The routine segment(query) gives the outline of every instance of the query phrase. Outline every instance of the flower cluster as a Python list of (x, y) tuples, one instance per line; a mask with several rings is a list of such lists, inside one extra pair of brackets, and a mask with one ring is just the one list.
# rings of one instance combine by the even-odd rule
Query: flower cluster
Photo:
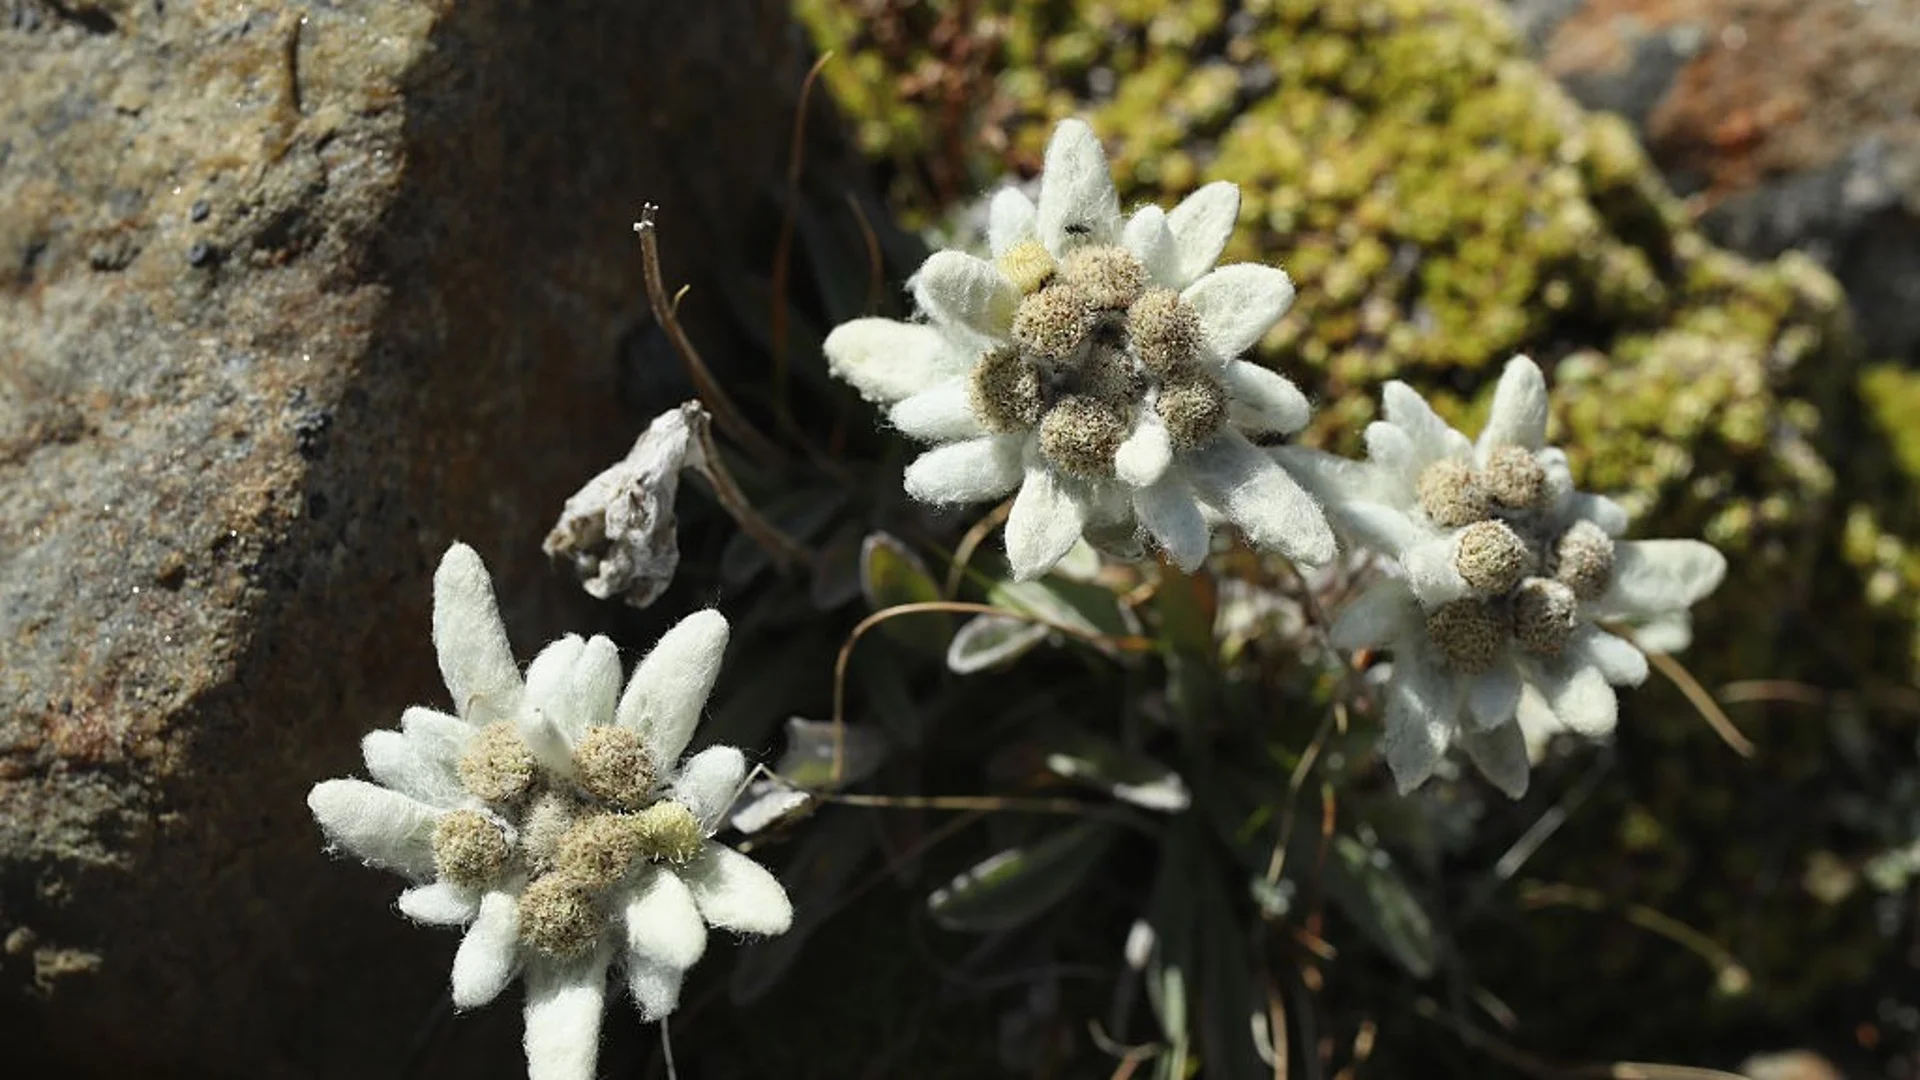
[(1721, 554), (1699, 541), (1621, 541), (1627, 515), (1611, 500), (1575, 490), (1564, 452), (1544, 445), (1548, 401), (1541, 371), (1523, 356), (1509, 365), (1477, 442), (1450, 428), (1404, 383), (1385, 387), (1385, 419), (1368, 428), (1369, 460), (1355, 463), (1278, 441), (1306, 426), (1310, 404), (1289, 379), (1242, 357), (1288, 309), (1294, 289), (1282, 270), (1254, 265), (1214, 266), (1238, 217), (1239, 189), (1223, 181), (1204, 186), (1169, 213), (1147, 205), (1123, 220), (1104, 154), (1090, 127), (1071, 119), (1060, 124), (1047, 147), (1037, 203), (1009, 187), (990, 203), (991, 262), (952, 250), (932, 254), (910, 283), (922, 320), (859, 319), (836, 328), (824, 346), (831, 367), (908, 435), (936, 445), (907, 468), (906, 490), (929, 503), (976, 503), (1016, 492), (1006, 527), (1006, 552), (1016, 579), (1044, 574), (1082, 537), (1114, 554), (1137, 558), (1148, 540), (1184, 571), (1205, 560), (1215, 520), (1233, 522), (1253, 545), (1313, 566), (1333, 557), (1336, 528), (1351, 546), (1378, 554), (1391, 573), (1342, 612), (1331, 633), (1339, 646), (1390, 649), (1394, 661), (1386, 688), (1385, 755), (1403, 791), (1420, 785), (1454, 744), (1509, 795), (1524, 793), (1529, 767), (1525, 730), (1609, 734), (1618, 711), (1613, 688), (1645, 679), (1646, 656), (1600, 623), (1632, 625), (1642, 645), (1670, 650), (1686, 643), (1686, 608), (1716, 587), (1726, 571)]
[(829, 363), (908, 435), (937, 445), (909, 466), (905, 484), (915, 497), (940, 504), (995, 500), (1017, 490), (1005, 534), (1014, 576), (1025, 580), (1045, 572), (1082, 538), (1133, 556), (1143, 535), (1185, 570), (1197, 567), (1209, 552), (1210, 512), (1237, 525), (1253, 543), (1307, 564), (1322, 564), (1334, 555), (1334, 537), (1313, 498), (1249, 437), (1291, 434), (1306, 425), (1311, 407), (1287, 378), (1242, 357), (1288, 309), (1294, 293), (1289, 277), (1277, 269), (1247, 263), (1213, 268), (1238, 217), (1239, 189), (1228, 182), (1206, 185), (1168, 214), (1149, 205), (1123, 221), (1103, 150), (1084, 122), (1061, 123), (1047, 149), (1037, 203), (1011, 187), (997, 194), (990, 207), (991, 262), (952, 250), (932, 255), (910, 283), (925, 322), (860, 319), (838, 327), (824, 344)]
[(1337, 646), (1390, 648), (1394, 658), (1385, 709), (1387, 759), (1403, 791), (1422, 784), (1455, 741), (1489, 779), (1516, 798), (1524, 792), (1529, 772), (1524, 730), (1567, 730), (1594, 738), (1612, 733), (1617, 715), (1614, 685), (1638, 685), (1648, 674), (1647, 660), (1635, 645), (1598, 625), (1602, 620), (1640, 626), (1650, 646), (1681, 647), (1688, 637), (1687, 608), (1719, 585), (1727, 565), (1718, 550), (1694, 540), (1621, 541), (1628, 516), (1612, 499), (1575, 490), (1564, 451), (1544, 445), (1549, 405), (1544, 378), (1532, 360), (1518, 356), (1509, 363), (1496, 390), (1488, 420), (1476, 441), (1446, 425), (1410, 387), (1394, 381), (1384, 389), (1384, 418), (1367, 429), (1368, 461), (1356, 464), (1295, 446), (1273, 449), (1325, 499), (1339, 529), (1352, 544), (1382, 556), (1398, 573), (1367, 590), (1340, 615), (1331, 632)]
[(609, 638), (568, 636), (547, 646), (522, 674), (515, 664), (486, 570), (470, 547), (454, 545), (434, 576), (433, 640), (456, 715), (418, 707), (405, 710), (400, 731), (373, 731), (362, 744), (372, 781), (330, 780), (314, 787), (308, 804), (329, 840), (366, 861), (406, 875), (418, 883), (400, 896), (400, 911), (421, 924), (467, 927), (452, 966), (452, 998), (459, 1008), (486, 1004), (518, 975), (527, 982), (525, 1049), (534, 1080), (585, 1080), (593, 1075), (607, 975), (616, 963), (644, 1020), (673, 1012), (684, 974), (704, 953), (708, 926), (755, 934), (780, 934), (791, 924), (792, 908), (780, 883), (757, 863), (711, 840), (743, 783), (747, 763), (739, 750), (716, 745), (681, 761), (719, 667), (729, 628), (717, 611), (698, 612), (668, 630), (622, 690), (620, 660)]

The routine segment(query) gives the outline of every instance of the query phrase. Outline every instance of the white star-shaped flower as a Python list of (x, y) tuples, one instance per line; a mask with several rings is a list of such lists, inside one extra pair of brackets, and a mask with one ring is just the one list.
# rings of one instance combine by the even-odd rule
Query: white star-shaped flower
[(1515, 798), (1525, 791), (1529, 767), (1523, 730), (1566, 729), (1592, 738), (1611, 734), (1618, 714), (1614, 685), (1637, 685), (1648, 675), (1647, 659), (1635, 645), (1595, 625), (1610, 620), (1645, 628), (1636, 638), (1648, 647), (1670, 649), (1686, 644), (1688, 607), (1718, 587), (1727, 565), (1719, 551), (1695, 540), (1620, 541), (1628, 517), (1613, 500), (1575, 490), (1564, 451), (1544, 445), (1549, 403), (1542, 372), (1527, 357), (1515, 357), (1502, 375), (1485, 428), (1476, 442), (1450, 427), (1407, 385), (1392, 381), (1383, 390), (1385, 418), (1367, 428), (1368, 461), (1356, 464), (1300, 447), (1273, 449), (1325, 501), (1329, 516), (1350, 540), (1387, 558), (1396, 574), (1366, 590), (1340, 614), (1331, 632), (1337, 646), (1389, 648), (1394, 660), (1386, 690), (1385, 757), (1403, 792), (1424, 783), (1450, 745), (1458, 743), (1487, 777)]
[(990, 206), (991, 262), (956, 251), (935, 252), (910, 282), (924, 322), (860, 319), (834, 329), (824, 347), (833, 371), (881, 406), (902, 432), (935, 445), (907, 468), (906, 487), (915, 497), (940, 504), (995, 500), (1017, 490), (1005, 533), (1009, 560), (1019, 580), (1043, 574), (1083, 536), (1145, 533), (1183, 570), (1197, 567), (1209, 551), (1210, 512), (1237, 525), (1254, 545), (1312, 565), (1332, 558), (1334, 538), (1314, 499), (1248, 436), (1293, 434), (1308, 422), (1310, 405), (1290, 380), (1242, 357), (1289, 308), (1294, 288), (1284, 271), (1251, 263), (1214, 267), (1237, 219), (1240, 190), (1230, 182), (1209, 183), (1168, 213), (1149, 205), (1123, 221), (1104, 152), (1088, 125), (1072, 119), (1059, 124), (1047, 147), (1037, 204), (1012, 187), (997, 193)]
[(423, 924), (467, 927), (452, 967), (452, 1001), (463, 1009), (492, 1001), (517, 975), (527, 983), (525, 1043), (530, 1076), (538, 1080), (591, 1080), (609, 969), (617, 965), (644, 1019), (662, 1018), (675, 1008), (683, 975), (703, 954), (709, 926), (754, 934), (780, 934), (791, 924), (792, 910), (782, 885), (760, 865), (711, 839), (741, 785), (747, 764), (739, 749), (716, 746), (680, 761), (719, 669), (729, 626), (716, 611), (697, 612), (666, 632), (621, 692), (620, 658), (609, 638), (568, 636), (545, 648), (520, 677), (485, 569), (474, 550), (455, 544), (434, 575), (433, 640), (457, 715), (416, 707), (405, 710), (400, 731), (374, 731), (362, 743), (372, 780), (329, 780), (314, 787), (307, 803), (332, 844), (416, 882), (398, 900), (402, 913)]

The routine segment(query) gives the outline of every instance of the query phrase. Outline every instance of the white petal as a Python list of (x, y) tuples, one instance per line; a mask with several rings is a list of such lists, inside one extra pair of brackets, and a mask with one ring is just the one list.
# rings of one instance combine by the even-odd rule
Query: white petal
[(1522, 693), (1515, 714), (1515, 722), (1524, 737), (1529, 761), (1536, 764), (1544, 758), (1552, 739), (1564, 730), (1538, 690), (1532, 685), (1523, 683)]
[(1336, 648), (1351, 650), (1386, 646), (1424, 627), (1424, 617), (1415, 598), (1404, 582), (1393, 578), (1384, 578), (1362, 592), (1343, 607), (1330, 630), (1330, 639)]
[(1172, 562), (1183, 572), (1192, 573), (1201, 565), (1209, 551), (1209, 529), (1190, 487), (1178, 474), (1168, 474), (1158, 482), (1134, 492), (1133, 505), (1138, 519)]
[(1169, 435), (1165, 427), (1155, 419), (1143, 419), (1116, 450), (1114, 461), (1116, 474), (1123, 483), (1136, 488), (1143, 488), (1158, 482), (1165, 473), (1172, 460), (1172, 448)]
[(932, 326), (878, 318), (859, 318), (833, 328), (822, 346), (832, 374), (854, 386), (865, 400), (874, 404), (889, 404), (923, 390), (946, 374), (946, 339)]
[(688, 886), (671, 871), (657, 867), (642, 876), (625, 901), (623, 916), (628, 948), (635, 957), (682, 970), (689, 968), (702, 957), (707, 941), (707, 930)]
[(1184, 290), (1182, 296), (1195, 310), (1208, 350), (1221, 361), (1230, 360), (1251, 349), (1286, 312), (1294, 298), (1294, 286), (1285, 271), (1256, 264), (1231, 264), (1209, 272)]
[(1521, 799), (1527, 790), (1529, 778), (1529, 753), (1525, 736), (1518, 723), (1505, 723), (1485, 730), (1464, 732), (1460, 740), (1470, 759), (1485, 777), (1512, 799)]
[(402, 914), (417, 923), (436, 926), (461, 926), (473, 920), (479, 910), (480, 896), (472, 890), (439, 881), (409, 889), (400, 894), (397, 905)]
[(1139, 208), (1127, 222), (1122, 232), (1122, 245), (1139, 258), (1152, 282), (1163, 287), (1178, 289), (1191, 282), (1178, 280), (1179, 271), (1174, 236), (1168, 226), (1165, 212), (1155, 205), (1149, 204)]
[(1297, 563), (1315, 566), (1331, 561), (1337, 549), (1333, 535), (1316, 501), (1273, 459), (1231, 429), (1221, 434), (1206, 446), (1182, 457), (1199, 496), (1240, 527), (1254, 547), (1276, 550)]
[(1374, 421), (1367, 426), (1364, 432), (1368, 461), (1384, 469), (1399, 473), (1417, 470), (1414, 460), (1413, 442), (1407, 432), (1399, 424), (1383, 421)]
[(1647, 653), (1675, 653), (1685, 650), (1692, 642), (1691, 618), (1684, 612), (1671, 612), (1636, 622), (1632, 630), (1634, 644)]
[(1395, 656), (1393, 675), (1386, 688), (1386, 706), (1384, 718), (1383, 751), (1399, 792), (1406, 795), (1429, 779), (1448, 748), (1455, 728), (1452, 680), (1409, 650), (1409, 656)]
[(1001, 498), (1019, 486), (1024, 475), (1022, 460), (1023, 436), (994, 436), (940, 446), (921, 455), (905, 469), (904, 486), (910, 495), (923, 501), (942, 504), (979, 502)]
[(1240, 191), (1237, 185), (1224, 181), (1216, 181), (1203, 186), (1184, 199), (1168, 216), (1168, 225), (1173, 235), (1176, 253), (1174, 280), (1165, 283), (1171, 287), (1183, 288), (1211, 270), (1225, 248), (1237, 221), (1240, 205)]
[(1612, 499), (1604, 496), (1580, 492), (1571, 493), (1564, 510), (1566, 520), (1584, 519), (1592, 522), (1610, 537), (1618, 537), (1625, 533), (1629, 523), (1628, 515), (1624, 507)]
[(612, 725), (621, 686), (622, 674), (617, 647), (607, 636), (596, 635), (589, 640), (576, 661), (568, 691), (569, 706), (561, 720), (564, 724), (561, 730), (570, 743), (577, 743), (588, 727)]
[(1306, 426), (1310, 418), (1311, 407), (1305, 395), (1285, 376), (1248, 361), (1232, 361), (1225, 366), (1224, 379), (1230, 400), (1231, 422), (1242, 431), (1251, 434), (1274, 433), (1291, 434)]
[(1540, 369), (1526, 356), (1516, 356), (1508, 362), (1495, 393), (1487, 421), (1476, 444), (1477, 459), (1484, 464), (1494, 448), (1503, 445), (1514, 445), (1530, 450), (1539, 450), (1544, 444), (1549, 408), (1547, 389)]
[(476, 733), (476, 729), (465, 721), (430, 708), (412, 706), (404, 709), (401, 730), (419, 756), (426, 760), (440, 762), (451, 768), (456, 765)]
[(1570, 513), (1577, 497), (1569, 461), (1564, 450), (1558, 447), (1544, 447), (1533, 452), (1534, 459), (1542, 468), (1545, 474), (1543, 487), (1553, 519), (1567, 525), (1571, 523)]
[(1009, 328), (1019, 297), (1018, 290), (993, 264), (962, 252), (947, 250), (932, 254), (908, 283), (922, 310), (937, 323), (964, 328), (987, 338), (1004, 336)]
[(974, 438), (986, 433), (973, 409), (968, 383), (961, 379), (952, 379), (936, 385), (894, 405), (889, 412), (889, 420), (903, 433), (923, 441), (944, 442)]
[(1607, 614), (1648, 617), (1668, 612), (1682, 611), (1714, 590), (1724, 578), (1727, 566), (1725, 557), (1713, 547), (1692, 539), (1617, 542), (1613, 575), (1608, 591), (1594, 606)]
[(698, 753), (687, 762), (673, 783), (670, 798), (692, 811), (708, 835), (716, 829), (740, 791), (747, 767), (745, 756), (736, 747), (712, 746)]
[(1356, 544), (1398, 560), (1430, 538), (1431, 534), (1418, 522), (1403, 512), (1375, 502), (1352, 502), (1344, 504), (1332, 503), (1340, 527), (1348, 533)]
[(585, 649), (586, 642), (575, 634), (568, 634), (548, 645), (529, 665), (525, 695), (516, 720), (517, 731), (533, 755), (545, 766), (563, 775), (572, 775), (572, 745), (567, 735), (572, 728), (571, 718), (575, 711), (570, 694), (575, 667)]
[(523, 687), (499, 613), (490, 577), (475, 550), (458, 542), (447, 550), (434, 575), (433, 639), (441, 673), (460, 716), (477, 724), (512, 716)]
[(1331, 524), (1353, 544), (1397, 559), (1404, 550), (1427, 539), (1430, 533), (1405, 513), (1379, 501), (1389, 497), (1390, 482), (1383, 469), (1370, 462), (1353, 461), (1306, 447), (1290, 445), (1267, 448), (1267, 453), (1320, 501)]
[(1265, 448), (1266, 452), (1311, 493), (1328, 505), (1348, 501), (1372, 499), (1379, 484), (1374, 467), (1368, 463), (1354, 461), (1308, 447), (1289, 444)]
[(1583, 626), (1567, 646), (1569, 655), (1576, 662), (1593, 665), (1610, 684), (1636, 686), (1644, 682), (1650, 672), (1646, 655), (1633, 644), (1603, 630), (1590, 626)]
[(315, 785), (306, 802), (328, 839), (369, 863), (423, 880), (431, 878), (435, 872), (430, 838), (438, 815), (435, 809), (406, 795), (364, 781), (338, 778)]
[(1000, 257), (1019, 244), (1036, 238), (1035, 224), (1037, 211), (1032, 201), (1019, 188), (1005, 187), (995, 193), (990, 203), (988, 233), (990, 250), (995, 257)]
[(1441, 459), (1466, 459), (1472, 454), (1472, 445), (1463, 435), (1446, 424), (1410, 386), (1398, 381), (1391, 381), (1382, 388), (1385, 419), (1404, 430), (1411, 445), (1412, 453), (1409, 465), (1415, 473)]
[(655, 961), (636, 958), (627, 963), (627, 983), (628, 989), (643, 1022), (654, 1022), (669, 1016), (677, 1007), (685, 970)]
[(1118, 199), (1104, 151), (1090, 127), (1081, 120), (1067, 119), (1056, 127), (1045, 153), (1035, 226), (1042, 243), (1057, 257), (1076, 245), (1114, 242), (1120, 220)]
[(526, 974), (527, 990), (524, 1043), (529, 1080), (594, 1080), (609, 958), (604, 952), (598, 952), (582, 961), (562, 963), (544, 961), (531, 964)]
[(1543, 673), (1538, 685), (1557, 722), (1568, 730), (1590, 738), (1600, 738), (1611, 734), (1617, 724), (1617, 696), (1597, 667), (1582, 664), (1575, 666), (1561, 664)]
[(464, 936), (454, 959), (451, 982), (453, 1003), (459, 1008), (471, 1008), (491, 1002), (517, 974), (519, 967), (517, 902), (512, 894), (502, 891), (490, 891), (480, 898), (477, 917)]
[(1523, 683), (1522, 693), (1516, 708), (1516, 721), (1528, 734), (1530, 740), (1536, 739), (1543, 744), (1551, 736), (1564, 730), (1540, 689), (1530, 684)]
[(1467, 705), (1474, 729), (1485, 732), (1498, 727), (1511, 726), (1522, 691), (1522, 681), (1510, 663), (1499, 663), (1492, 669), (1473, 677), (1468, 687)]
[(617, 723), (638, 730), (653, 760), (662, 766), (678, 760), (690, 738), (718, 674), (729, 636), (728, 622), (719, 612), (709, 609), (690, 615), (668, 630), (637, 667), (617, 708)]
[(703, 918), (710, 926), (745, 933), (773, 935), (785, 932), (792, 923), (792, 907), (784, 888), (774, 876), (753, 860), (721, 845), (709, 843), (698, 856), (683, 868), (680, 875), (688, 886)]
[(1467, 597), (1472, 591), (1456, 567), (1457, 545), (1460, 534), (1456, 531), (1427, 539), (1413, 545), (1401, 553), (1401, 564), (1411, 586), (1423, 605), (1430, 610), (1447, 603)]
[(1046, 572), (1081, 538), (1088, 512), (1082, 497), (1045, 464), (1035, 464), (1025, 470), (1025, 478), (1015, 499), (1005, 527), (1005, 544), (1010, 565), (1016, 580), (1031, 580)]
[(376, 729), (362, 739), (363, 758), (369, 773), (379, 784), (437, 807), (449, 807), (461, 800), (462, 792), (454, 772), (443, 763), (424, 759), (410, 740), (400, 732)]

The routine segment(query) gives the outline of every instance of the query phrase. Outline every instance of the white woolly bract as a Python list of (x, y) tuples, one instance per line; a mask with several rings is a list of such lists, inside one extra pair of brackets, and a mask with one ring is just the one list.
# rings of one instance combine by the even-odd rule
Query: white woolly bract
[[(1621, 619), (1635, 626), (1636, 641), (1669, 645), (1685, 642), (1686, 609), (1721, 583), (1727, 564), (1717, 550), (1694, 540), (1615, 541), (1608, 587), (1596, 600), (1571, 600), (1572, 635), (1531, 622), (1517, 629), (1527, 649), (1505, 640), (1485, 670), (1454, 671), (1430, 655), (1426, 619), (1443, 605), (1480, 596), (1461, 571), (1460, 538), (1498, 512), (1513, 512), (1513, 534), (1536, 536), (1543, 552), (1576, 523), (1586, 522), (1610, 538), (1625, 530), (1626, 515), (1614, 501), (1575, 489), (1566, 453), (1544, 444), (1549, 412), (1545, 380), (1536, 364), (1515, 356), (1499, 380), (1485, 428), (1475, 441), (1446, 424), (1411, 387), (1394, 381), (1383, 388), (1383, 420), (1367, 428), (1368, 461), (1346, 462), (1309, 450), (1285, 447), (1269, 451), (1326, 503), (1328, 515), (1350, 545), (1381, 555), (1392, 579), (1365, 591), (1337, 616), (1332, 637), (1340, 646), (1386, 648), (1392, 652), (1384, 749), (1402, 788), (1421, 783), (1448, 746), (1458, 743), (1482, 772), (1511, 796), (1525, 790), (1524, 752), (1556, 730), (1605, 739), (1618, 723), (1617, 685), (1635, 685), (1647, 677), (1647, 659), (1634, 645), (1596, 627), (1596, 619)], [(1518, 465), (1537, 464), (1544, 480), (1537, 500), (1505, 509), (1489, 504), (1485, 514), (1462, 525), (1452, 521), (1457, 503), (1436, 502), (1433, 517), (1421, 503), (1421, 477), (1441, 465), (1464, 477), (1469, 468), (1513, 469), (1515, 448), (1524, 454)], [(1497, 589), (1512, 576), (1486, 574), (1478, 557), (1466, 560), (1480, 588)], [(1536, 581), (1531, 587), (1571, 594), (1564, 584)]]

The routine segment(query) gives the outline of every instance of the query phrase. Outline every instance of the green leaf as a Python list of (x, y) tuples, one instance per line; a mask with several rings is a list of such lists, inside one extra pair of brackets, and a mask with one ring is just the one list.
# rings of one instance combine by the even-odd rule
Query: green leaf
[(1261, 1080), (1272, 1077), (1272, 1069), (1262, 1064), (1254, 1039), (1254, 1018), (1266, 1016), (1265, 1000), (1257, 998), (1248, 961), (1250, 947), (1247, 923), (1237, 916), (1217, 873), (1203, 872), (1198, 875), (1200, 884), (1197, 952), (1200, 960), (1200, 1024), (1206, 1076), (1228, 1080)]
[(1412, 974), (1423, 979), (1433, 973), (1437, 956), (1433, 924), (1383, 850), (1368, 846), (1348, 835), (1334, 837), (1325, 866), (1324, 883), (1332, 900), (1358, 925), (1362, 932)]
[[(873, 532), (864, 539), (860, 553), (861, 587), (869, 606), (876, 611), (907, 604), (933, 602), (941, 600), (940, 588), (922, 560), (896, 538), (884, 532)], [(928, 612), (888, 619), (879, 629), (904, 645), (931, 656), (941, 656), (954, 636), (953, 621), (949, 614)]]
[(996, 582), (988, 591), (988, 601), (995, 606), (1033, 615), (1092, 633), (1118, 637), (1132, 633), (1116, 596), (1105, 586), (1051, 577), (1029, 582)]
[(1048, 770), (1060, 776), (1105, 792), (1122, 801), (1147, 809), (1171, 813), (1186, 809), (1191, 804), (1191, 794), (1180, 774), (1141, 753), (1129, 750), (1112, 741), (1090, 733), (1075, 733), (1054, 741), (1045, 748), (1043, 759)]
[(946, 658), (949, 669), (958, 674), (971, 674), (1009, 662), (1029, 651), (1047, 637), (1051, 631), (1044, 625), (1011, 616), (982, 615), (965, 622), (953, 637)]
[(1197, 966), (1194, 945), (1194, 926), (1198, 916), (1194, 892), (1195, 868), (1189, 865), (1193, 841), (1192, 828), (1177, 818), (1160, 848), (1160, 865), (1146, 919), (1154, 938), (1145, 980), (1148, 1000), (1169, 1049), (1157, 1058), (1154, 1076), (1163, 1080), (1185, 1080), (1191, 1058), (1193, 1033), (1189, 994), (1190, 979)]
[[(793, 717), (786, 722), (787, 747), (777, 765), (776, 772), (787, 780), (806, 788), (827, 789), (847, 786), (871, 776), (885, 759), (889, 750), (887, 738), (869, 725), (842, 725)], [(836, 753), (840, 761), (840, 775), (837, 782), (833, 779)]]
[(1022, 925), (1067, 897), (1103, 857), (1116, 836), (1116, 827), (1106, 822), (1090, 821), (1072, 825), (1034, 843), (1007, 849), (975, 865), (929, 896), (928, 908), (935, 921), (948, 929), (979, 932), (1003, 930)]
[(847, 521), (814, 551), (812, 580), (807, 594), (816, 611), (832, 611), (851, 601), (863, 591), (862, 541), (859, 525)]

